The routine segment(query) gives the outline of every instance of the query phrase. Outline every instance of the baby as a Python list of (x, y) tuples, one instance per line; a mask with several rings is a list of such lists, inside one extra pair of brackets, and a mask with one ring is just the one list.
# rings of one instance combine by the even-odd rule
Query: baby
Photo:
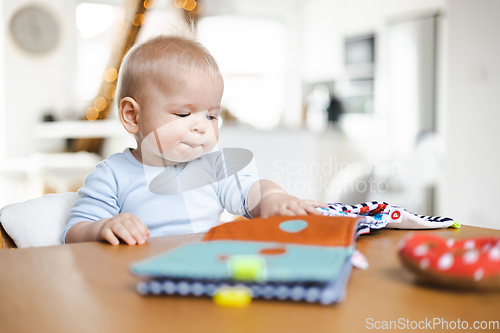
[[(224, 208), (231, 213), (249, 218), (263, 216), (321, 214), (314, 208), (327, 206), (319, 202), (299, 199), (286, 193), (283, 189), (272, 181), (260, 179), (244, 171), (240, 171), (233, 176), (229, 175), (225, 164), (228, 160), (217, 146), (219, 115), (223, 90), (223, 80), (216, 61), (201, 44), (187, 37), (159, 36), (132, 48), (124, 58), (119, 74), (115, 99), (118, 103), (119, 115), (125, 130), (133, 135), (137, 143), (137, 149), (128, 148), (97, 164), (96, 169), (86, 177), (84, 185), (78, 192), (80, 196), (70, 214), (68, 224), (62, 235), (62, 242), (105, 241), (117, 246), (122, 241), (129, 245), (143, 244), (149, 236), (155, 236), (203, 232), (220, 223), (220, 215)], [(185, 191), (182, 182), (204, 179), (204, 175), (221, 173), (221, 164), (227, 176), (214, 178), (214, 182), (202, 184)]]

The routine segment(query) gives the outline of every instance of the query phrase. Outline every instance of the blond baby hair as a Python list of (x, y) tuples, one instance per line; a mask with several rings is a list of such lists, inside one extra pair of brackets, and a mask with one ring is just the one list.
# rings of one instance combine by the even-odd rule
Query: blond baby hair
[(143, 43), (135, 45), (128, 51), (123, 60), (119, 71), (115, 96), (115, 100), (119, 105), (121, 100), (126, 97), (130, 97), (136, 100), (144, 93), (144, 87), (149, 80), (157, 75), (161, 66), (162, 70), (161, 75), (168, 75), (174, 72), (180, 68), (190, 70), (194, 72), (204, 71), (213, 77), (221, 77), (220, 71), (216, 61), (207, 49), (200, 43), (188, 35), (184, 36), (180, 35), (161, 35), (152, 38)]

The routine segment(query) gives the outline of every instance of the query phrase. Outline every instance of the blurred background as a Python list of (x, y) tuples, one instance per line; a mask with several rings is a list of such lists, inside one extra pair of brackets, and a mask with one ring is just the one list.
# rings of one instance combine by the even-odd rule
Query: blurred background
[(35, 198), (47, 193), (76, 191), (98, 161), (135, 144), (119, 123), (112, 99), (121, 57), (128, 47), (156, 35), (177, 31), (188, 21), (196, 26), (197, 37), (218, 60), (225, 81), (220, 146), (241, 147), (253, 150), (255, 171), (262, 177), (276, 181), (293, 195), (330, 202), (354, 204), (370, 200), (384, 200), (419, 214), (451, 216), (460, 223), (499, 229), (500, 224), (490, 211), (500, 200), (500, 157), (496, 147), (500, 140), (500, 44), (500, 0), (126, 0), (1, 0), (0, 6), (0, 206)]

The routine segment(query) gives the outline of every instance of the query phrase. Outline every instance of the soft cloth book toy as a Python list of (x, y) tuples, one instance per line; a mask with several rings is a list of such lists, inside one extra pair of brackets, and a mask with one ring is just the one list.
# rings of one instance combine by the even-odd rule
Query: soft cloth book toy
[(188, 244), (160, 256), (135, 264), (131, 268), (133, 273), (152, 278), (146, 282), (139, 283), (138, 291), (143, 294), (174, 294), (200, 296), (213, 296), (217, 289), (224, 286), (244, 285), (252, 291), (254, 298), (258, 298), (316, 302), (327, 304), (339, 302), (344, 298), (346, 285), (351, 269), (351, 257), (355, 248), (355, 235), (357, 218), (347, 217), (310, 216), (288, 217), (283, 216), (231, 222), (212, 228), (201, 243)]

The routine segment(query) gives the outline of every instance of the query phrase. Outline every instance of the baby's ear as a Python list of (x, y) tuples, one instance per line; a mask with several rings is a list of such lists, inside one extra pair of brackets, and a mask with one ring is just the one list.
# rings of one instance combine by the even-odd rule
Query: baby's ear
[(134, 99), (130, 97), (125, 97), (120, 101), (119, 110), (119, 114), (122, 124), (127, 131), (131, 134), (136, 134), (139, 130), (139, 125), (138, 121), (139, 119), (140, 107), (138, 103)]

